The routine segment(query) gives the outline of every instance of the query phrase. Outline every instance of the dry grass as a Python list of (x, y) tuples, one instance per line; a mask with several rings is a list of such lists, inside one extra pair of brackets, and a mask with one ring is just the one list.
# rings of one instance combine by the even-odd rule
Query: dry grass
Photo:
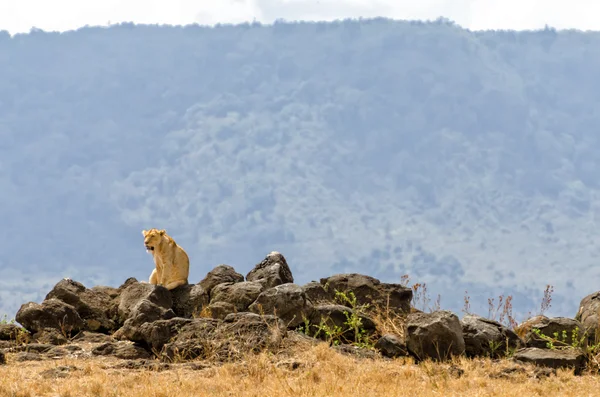
[[(247, 361), (195, 370), (186, 365), (172, 365), (170, 369), (163, 371), (120, 369), (109, 368), (122, 361), (108, 358), (81, 359), (69, 358), (50, 361), (20, 363), (12, 362), (12, 356), (8, 355), (9, 365), (0, 367), (0, 396), (153, 396), (320, 396), (351, 396), (358, 395), (381, 396), (537, 396), (593, 396), (600, 388), (600, 377), (591, 375), (575, 376), (569, 370), (559, 370), (556, 375), (535, 379), (533, 367), (519, 367), (507, 360), (503, 361), (457, 359), (454, 363), (438, 364), (427, 362), (417, 365), (410, 359), (385, 360), (358, 359), (337, 353), (324, 343), (310, 348), (305, 347), (286, 357), (277, 355), (261, 354), (248, 357)], [(44, 377), (41, 372), (61, 366), (76, 366), (65, 378)]]

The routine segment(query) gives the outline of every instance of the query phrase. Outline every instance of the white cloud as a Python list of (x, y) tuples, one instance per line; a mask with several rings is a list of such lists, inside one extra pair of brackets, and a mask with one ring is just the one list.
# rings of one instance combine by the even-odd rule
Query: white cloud
[(436, 19), (439, 15), (453, 20), (462, 26), (473, 29), (538, 29), (546, 24), (559, 28), (572, 28), (600, 30), (600, 2), (592, 0), (370, 0), (151, 0), (2, 0), (0, 4), (0, 29), (7, 30), (12, 33), (27, 32), (33, 26), (41, 29), (65, 31), (86, 25), (103, 25), (127, 21), (142, 23), (186, 24), (197, 22), (202, 24), (233, 23), (256, 20), (269, 24), (279, 17), (289, 20), (329, 20), (348, 17), (368, 17), (383, 16), (398, 19)]

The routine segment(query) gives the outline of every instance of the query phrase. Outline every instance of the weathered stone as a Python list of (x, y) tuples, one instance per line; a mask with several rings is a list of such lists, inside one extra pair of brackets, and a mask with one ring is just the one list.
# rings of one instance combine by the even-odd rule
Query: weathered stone
[(406, 345), (402, 339), (396, 335), (392, 334), (385, 334), (375, 343), (374, 347), (379, 350), (382, 355), (386, 357), (393, 358), (399, 357), (408, 356), (408, 351)]
[(251, 282), (229, 283), (220, 284), (213, 288), (211, 295), (211, 304), (218, 302), (226, 302), (232, 304), (238, 312), (242, 312), (247, 311), (249, 307), (257, 298), (264, 289), (264, 285), (259, 282)]
[(110, 332), (116, 330), (116, 325), (114, 318), (116, 317), (117, 307), (113, 299), (106, 293), (86, 288), (82, 283), (66, 278), (57, 283), (51, 291), (47, 294), (45, 299), (58, 299), (74, 307), (85, 324), (84, 328), (91, 331), (104, 332)]
[(406, 327), (406, 341), (409, 352), (419, 361), (428, 358), (439, 361), (449, 359), (454, 356), (462, 355), (465, 351), (465, 343), (461, 324), (458, 318), (454, 313), (447, 311), (436, 311), (432, 313), (415, 313), (408, 315)]
[(334, 296), (325, 290), (322, 284), (316, 281), (312, 281), (302, 286), (306, 296), (314, 305), (319, 304), (334, 303)]
[(256, 281), (261, 283), (265, 288), (269, 288), (288, 283), (293, 283), (294, 281), (291, 271), (284, 256), (280, 252), (273, 251), (265, 257), (265, 259), (258, 264), (247, 274), (246, 279), (248, 281)]
[(294, 284), (289, 283), (276, 286), (263, 291), (249, 307), (249, 311), (260, 314), (272, 314), (277, 316), (282, 319), (288, 328), (295, 328), (304, 322), (304, 319), (308, 317), (312, 308), (312, 304), (307, 300), (306, 295), (301, 287)]
[[(339, 274), (326, 278), (321, 279), (320, 281), (326, 291), (334, 298), (337, 291), (345, 294), (347, 298), (351, 299), (350, 292), (355, 296), (357, 305), (369, 305), (374, 308), (404, 313), (409, 313), (410, 309), (410, 303), (412, 299), (412, 289), (398, 284), (381, 283), (378, 279), (369, 276), (353, 273), (351, 274)], [(337, 298), (336, 301), (341, 304), (351, 307), (350, 302)]]
[(97, 355), (108, 355), (123, 359), (131, 360), (132, 359), (149, 358), (152, 356), (150, 352), (139, 346), (132, 343), (123, 341), (117, 342), (108, 342), (96, 347), (92, 350), (92, 354)]
[(173, 304), (172, 308), (176, 315), (180, 317), (190, 318), (200, 313), (205, 306), (208, 306), (209, 302), (209, 296), (202, 286), (198, 284), (195, 285), (187, 284), (171, 290)]
[(560, 368), (568, 368), (573, 369), (575, 374), (577, 375), (581, 374), (586, 364), (586, 356), (581, 349), (543, 349), (532, 347), (518, 350), (513, 357), (515, 361), (527, 363), (534, 363), (535, 365), (557, 369)]
[[(572, 319), (563, 317), (549, 318), (543, 315), (533, 317), (520, 324), (518, 328), (525, 331), (524, 341), (528, 347), (548, 348), (548, 338), (550, 338), (552, 339), (552, 344), (557, 347), (566, 346), (572, 346), (575, 344), (586, 343), (587, 339), (584, 335), (583, 325), (579, 321)], [(539, 330), (540, 335), (534, 330)]]
[(228, 265), (220, 264), (222, 265), (217, 266), (209, 272), (208, 272), (206, 276), (199, 284), (209, 296), (211, 292), (214, 287), (220, 284), (227, 283), (235, 283), (244, 281), (244, 277), (241, 273), (236, 272), (234, 268)]
[(515, 332), (509, 329), (498, 322), (475, 315), (465, 315), (461, 321), (465, 346), (465, 354), (469, 357), (485, 356), (496, 358), (505, 356), (508, 353), (521, 347), (524, 343)]
[(120, 300), (118, 308), (118, 313), (120, 321), (124, 322), (130, 317), (134, 307), (144, 300), (145, 300), (161, 308), (168, 310), (172, 308), (173, 304), (171, 293), (165, 287), (146, 283), (139, 283), (130, 281), (128, 285), (124, 287), (120, 295)]
[(83, 321), (74, 307), (58, 299), (46, 299), (41, 305), (33, 302), (29, 302), (22, 305), (16, 315), (16, 321), (32, 333), (39, 331), (45, 328), (55, 328), (67, 334), (75, 333), (84, 328)]

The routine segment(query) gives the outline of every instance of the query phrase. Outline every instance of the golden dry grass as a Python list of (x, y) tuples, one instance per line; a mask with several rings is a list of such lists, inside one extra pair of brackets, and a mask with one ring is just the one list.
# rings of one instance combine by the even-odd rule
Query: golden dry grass
[[(109, 367), (123, 361), (106, 358), (66, 358), (49, 361), (19, 363), (13, 361), (13, 355), (8, 355), (9, 364), (0, 368), (0, 397), (9, 396), (166, 396), (319, 396), (458, 396), (594, 396), (600, 393), (600, 377), (592, 375), (575, 376), (569, 370), (559, 370), (556, 375), (535, 379), (533, 366), (511, 372), (517, 365), (507, 360), (502, 361), (458, 359), (452, 363), (435, 363), (427, 362), (417, 365), (410, 359), (385, 360), (359, 359), (338, 353), (324, 343), (310, 348), (304, 347), (293, 354), (281, 355), (260, 354), (251, 356), (245, 361), (195, 370), (186, 365), (173, 365), (165, 371), (114, 369)], [(43, 377), (41, 372), (60, 366), (76, 366), (65, 378)], [(291, 363), (299, 364), (298, 369), (291, 369)], [(457, 368), (465, 372), (459, 376)]]

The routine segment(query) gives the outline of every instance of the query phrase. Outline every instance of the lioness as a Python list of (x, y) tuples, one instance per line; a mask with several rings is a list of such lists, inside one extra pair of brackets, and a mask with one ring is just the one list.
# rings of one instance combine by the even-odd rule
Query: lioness
[(188, 283), (189, 269), (189, 258), (186, 252), (167, 234), (165, 230), (158, 230), (153, 228), (148, 231), (143, 230), (144, 244), (147, 251), (153, 255), (156, 268), (152, 271), (149, 281), (150, 284), (161, 285), (171, 290), (177, 287)]

